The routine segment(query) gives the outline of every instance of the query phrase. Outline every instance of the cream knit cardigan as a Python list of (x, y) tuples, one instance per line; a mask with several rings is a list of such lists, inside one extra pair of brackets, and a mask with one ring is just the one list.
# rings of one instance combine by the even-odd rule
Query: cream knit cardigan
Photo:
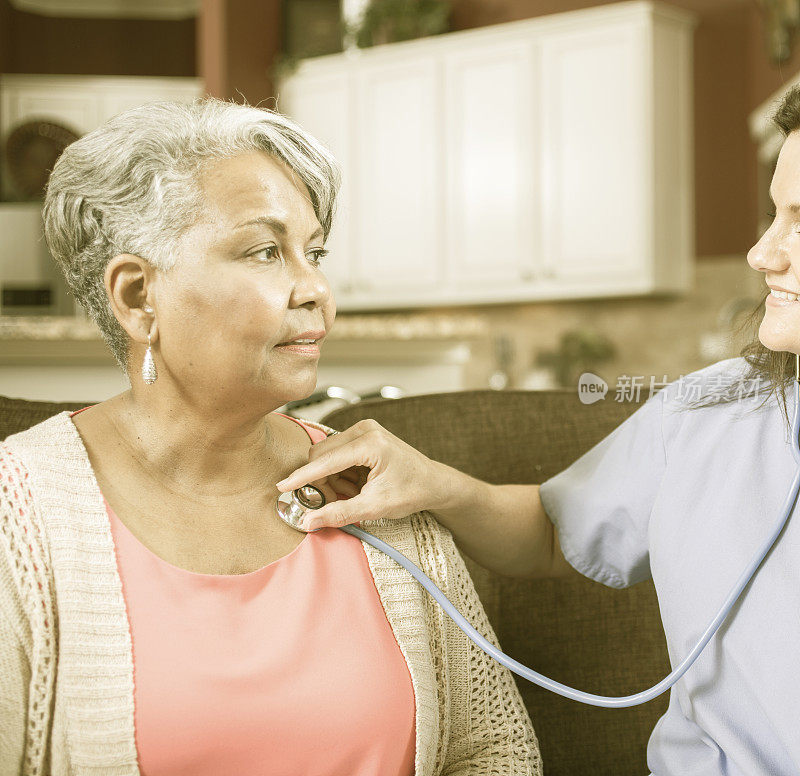
[[(81, 437), (67, 412), (63, 412), (0, 443), (0, 776), (138, 775), (134, 733), (134, 693), (131, 637), (109, 524), (102, 497)], [(538, 743), (512, 675), (469, 641), (411, 576), (383, 553), (362, 542), (387, 617), (409, 669), (415, 696), (416, 776), (450, 775), (505, 776), (542, 774)], [(497, 643), (465, 567), (449, 533), (424, 511), (401, 520), (364, 522), (364, 528), (394, 546), (423, 569), (479, 631)]]

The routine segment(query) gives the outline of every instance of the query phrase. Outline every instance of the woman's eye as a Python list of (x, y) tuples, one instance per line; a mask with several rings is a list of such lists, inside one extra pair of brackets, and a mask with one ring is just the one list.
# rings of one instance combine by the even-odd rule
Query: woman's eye
[(321, 263), (322, 259), (328, 255), (329, 251), (325, 249), (317, 249), (310, 252), (311, 257), (312, 255), (311, 261), (317, 265)]
[[(264, 259), (268, 261), (279, 257), (277, 246), (268, 246), (250, 254), (250, 256), (259, 257), (264, 253)], [(329, 251), (325, 249), (315, 249), (307, 254), (310, 261), (315, 265), (319, 265), (324, 257), (328, 255)]]
[(261, 254), (267, 253), (265, 257), (267, 260), (271, 259), (276, 258), (277, 246), (268, 246), (261, 249), (249, 255), (257, 257)]

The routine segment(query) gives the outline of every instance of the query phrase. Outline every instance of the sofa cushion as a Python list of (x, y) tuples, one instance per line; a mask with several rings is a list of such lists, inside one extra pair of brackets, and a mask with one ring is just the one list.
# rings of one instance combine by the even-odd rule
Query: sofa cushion
[(4, 439), (10, 435), (26, 429), (63, 411), (73, 411), (85, 407), (95, 402), (65, 402), (59, 403), (12, 398), (0, 396), (0, 439)]

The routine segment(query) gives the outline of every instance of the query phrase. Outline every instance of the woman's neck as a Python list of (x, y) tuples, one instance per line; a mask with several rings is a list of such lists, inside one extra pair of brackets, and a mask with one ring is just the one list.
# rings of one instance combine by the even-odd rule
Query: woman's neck
[(281, 479), (282, 462), (286, 449), (286, 440), (270, 415), (271, 410), (254, 413), (233, 407), (219, 408), (168, 401), (154, 393), (144, 399), (128, 391), (104, 403), (104, 410), (119, 444), (145, 475), (176, 495), (197, 498), (205, 494), (214, 499), (236, 498), (263, 491), (270, 477)]

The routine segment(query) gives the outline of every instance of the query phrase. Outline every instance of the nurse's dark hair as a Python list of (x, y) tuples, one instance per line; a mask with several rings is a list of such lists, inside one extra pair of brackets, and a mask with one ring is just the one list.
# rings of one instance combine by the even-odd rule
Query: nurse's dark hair
[[(747, 343), (739, 353), (746, 360), (748, 367), (743, 377), (746, 384), (763, 386), (757, 393), (765, 398), (757, 408), (776, 397), (781, 407), (786, 421), (790, 424), (787, 407), (786, 393), (795, 377), (795, 354), (785, 351), (774, 351), (763, 345), (758, 336), (759, 329), (764, 313), (764, 304), (769, 293), (768, 289), (750, 313), (744, 317), (738, 327), (738, 335), (747, 337)], [(771, 119), (785, 137), (800, 129), (800, 86), (793, 86), (782, 99)], [(688, 406), (693, 409), (737, 400), (741, 391), (737, 392), (737, 385), (734, 383)]]

